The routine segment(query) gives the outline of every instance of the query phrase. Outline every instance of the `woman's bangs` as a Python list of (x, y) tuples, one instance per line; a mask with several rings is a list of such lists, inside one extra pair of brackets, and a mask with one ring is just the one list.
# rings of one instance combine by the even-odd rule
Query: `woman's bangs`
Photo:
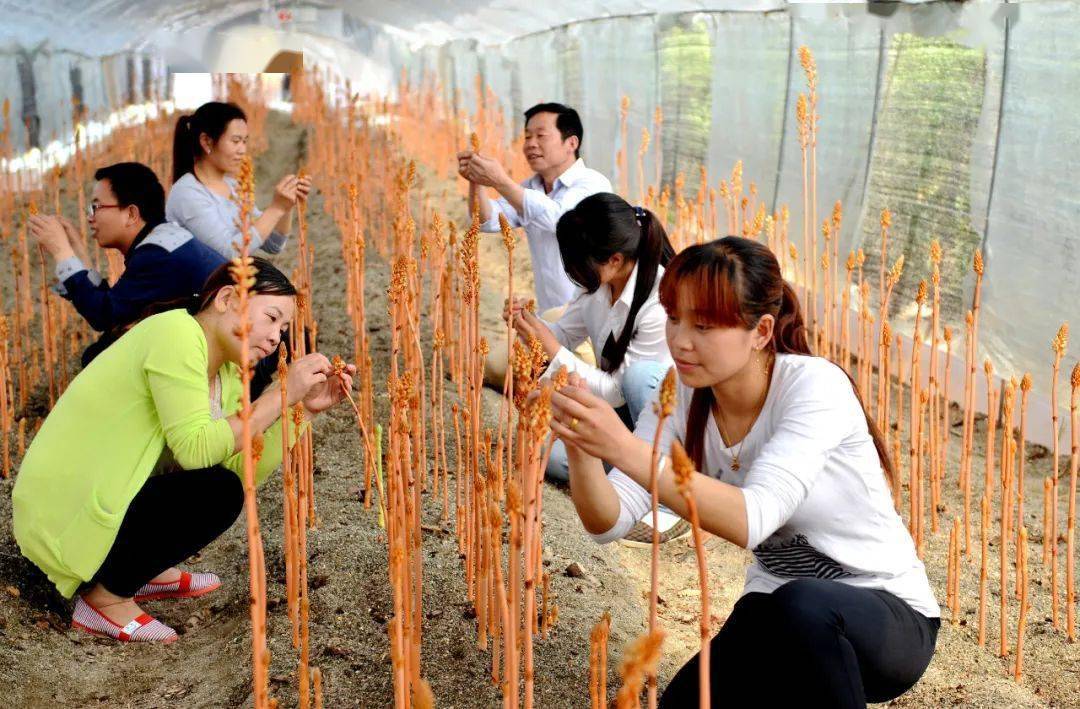
[(685, 252), (676, 256), (663, 275), (659, 290), (659, 300), (668, 314), (689, 313), (700, 323), (721, 327), (746, 326), (742, 317), (730, 262), (722, 257), (709, 263), (691, 263), (689, 259), (683, 257)]

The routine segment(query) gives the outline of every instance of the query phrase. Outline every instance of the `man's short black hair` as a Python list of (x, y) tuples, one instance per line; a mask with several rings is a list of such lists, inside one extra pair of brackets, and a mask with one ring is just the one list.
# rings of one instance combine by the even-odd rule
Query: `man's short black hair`
[(556, 126), (564, 141), (573, 136), (578, 137), (578, 146), (575, 150), (575, 158), (580, 157), (580, 151), (583, 138), (583, 126), (579, 115), (576, 110), (562, 104), (549, 102), (537, 104), (526, 111), (524, 115), (526, 123), (535, 115), (539, 113), (551, 113), (556, 114)]
[(158, 178), (151, 168), (143, 164), (135, 162), (121, 162), (98, 169), (93, 177), (98, 181), (108, 180), (111, 188), (117, 199), (118, 204), (123, 207), (134, 205), (138, 208), (141, 218), (148, 224), (157, 224), (165, 221), (165, 196), (163, 188)]

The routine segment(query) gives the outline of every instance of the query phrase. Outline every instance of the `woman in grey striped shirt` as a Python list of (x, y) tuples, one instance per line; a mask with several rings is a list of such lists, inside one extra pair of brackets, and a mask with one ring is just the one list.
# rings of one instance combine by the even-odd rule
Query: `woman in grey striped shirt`
[[(918, 681), (933, 655), (941, 614), (910, 536), (892, 504), (889, 481), (894, 473), (882, 437), (864, 411), (851, 380), (840, 367), (810, 353), (797, 299), (769, 248), (754, 240), (730, 237), (685, 249), (669, 264), (660, 284), (660, 301), (669, 316), (665, 335), (679, 375), (676, 408), (663, 429), (662, 450), (679, 439), (701, 474), (693, 476), (693, 488), (703, 529), (753, 552), (743, 593), (711, 645), (709, 671), (714, 697), (732, 705), (860, 707), (900, 696)], [(617, 538), (651, 506), (647, 488), (656, 416), (647, 406), (630, 435), (607, 403), (572, 384), (553, 396), (553, 430), (566, 443), (572, 498), (585, 528), (601, 544)], [(701, 667), (696, 656), (676, 674), (663, 695), (662, 707), (682, 707), (696, 702)], [(659, 480), (659, 500), (677, 514), (687, 514), (666, 459)], [(600, 459), (615, 466), (606, 475)]]
[[(229, 260), (239, 253), (241, 235), (235, 178), (247, 151), (248, 129), (245, 113), (233, 103), (209, 102), (199, 107), (193, 114), (179, 117), (175, 130), (173, 153), (173, 184), (166, 203), (166, 219), (187, 229), (198, 239)], [(310, 190), (310, 180), (289, 174), (277, 183), (271, 204), (263, 211), (256, 208), (252, 215), (250, 252), (259, 249), (275, 255), (282, 250), (291, 227), (292, 211), (298, 198), (306, 198)]]

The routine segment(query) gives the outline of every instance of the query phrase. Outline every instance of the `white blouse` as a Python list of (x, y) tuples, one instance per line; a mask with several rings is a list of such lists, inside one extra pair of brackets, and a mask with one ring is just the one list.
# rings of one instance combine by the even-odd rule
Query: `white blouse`
[(621, 364), (615, 371), (607, 372), (586, 363), (572, 353), (587, 337), (598, 359), (610, 335), (617, 339), (624, 329), (631, 306), (638, 275), (636, 264), (616, 303), (612, 304), (610, 287), (604, 283), (592, 294), (579, 290), (578, 295), (570, 302), (561, 318), (549, 326), (553, 334), (562, 346), (550, 363), (544, 376), (549, 376), (565, 365), (568, 372), (575, 372), (584, 379), (590, 391), (617, 408), (625, 403), (622, 391), (622, 377), (629, 366), (638, 361), (654, 361), (671, 366), (672, 362), (665, 336), (666, 314), (659, 302), (658, 293), (660, 280), (665, 269), (659, 266), (650, 292), (635, 318), (634, 331)]
[[(729, 448), (725, 446), (713, 417), (705, 427), (703, 473), (741, 488), (745, 499), (749, 548), (755, 557), (747, 572), (744, 592), (769, 592), (796, 578), (830, 579), (855, 586), (889, 591), (929, 618), (941, 614), (908, 530), (895, 509), (862, 408), (846, 375), (837, 365), (818, 357), (783, 354), (776, 356), (771, 385), (763, 408), (744, 440)], [(615, 468), (608, 475), (621, 501), (620, 518), (609, 532), (592, 537), (601, 544), (623, 537), (634, 523), (648, 512), (651, 500), (648, 491)], [(660, 444), (666, 454), (673, 439), (685, 442), (687, 417), (693, 389), (679, 384), (676, 412), (667, 419)], [(635, 435), (652, 443), (658, 420), (652, 406), (647, 406), (638, 420)], [(739, 454), (740, 470), (731, 470), (733, 454)]]
[(480, 227), (483, 232), (498, 232), (500, 228), (498, 217), (500, 213), (505, 215), (511, 227), (524, 227), (532, 263), (537, 304), (541, 312), (567, 304), (574, 295), (575, 287), (565, 271), (556, 236), (556, 226), (561, 216), (584, 198), (596, 193), (612, 191), (611, 183), (604, 175), (585, 166), (584, 161), (579, 158), (554, 181), (551, 192), (547, 192), (542, 177), (534, 175), (522, 183), (524, 190), (522, 212), (518, 212), (504, 197), (491, 201), (491, 218)]

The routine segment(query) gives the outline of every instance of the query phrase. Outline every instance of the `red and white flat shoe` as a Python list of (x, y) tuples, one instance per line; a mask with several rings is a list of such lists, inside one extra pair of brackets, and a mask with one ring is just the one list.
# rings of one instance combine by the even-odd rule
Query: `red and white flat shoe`
[(112, 638), (124, 642), (159, 642), (167, 645), (177, 640), (178, 636), (174, 629), (144, 613), (124, 626), (119, 625), (108, 618), (81, 597), (77, 600), (73, 615), (72, 627), (78, 628), (96, 636)]
[(149, 582), (137, 591), (134, 598), (136, 602), (150, 601), (167, 598), (194, 598), (207, 594), (221, 587), (221, 579), (213, 573), (192, 573), (181, 571), (180, 580), (164, 583)]

